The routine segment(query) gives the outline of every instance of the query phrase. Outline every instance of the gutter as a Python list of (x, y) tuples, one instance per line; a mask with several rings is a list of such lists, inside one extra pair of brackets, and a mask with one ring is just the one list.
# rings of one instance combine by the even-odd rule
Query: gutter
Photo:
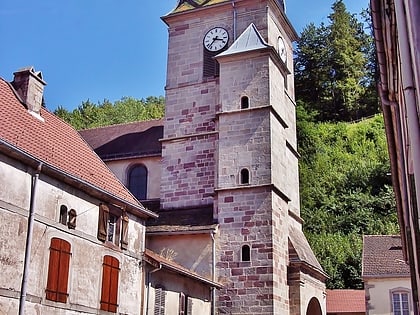
[(25, 311), (25, 307), (27, 287), (27, 283), (29, 271), (31, 254), (33, 229), (34, 219), (34, 212), (37, 188), (37, 184), (42, 167), (42, 162), (40, 162), (35, 172), (32, 176), (31, 181), (31, 193), (29, 211), (27, 233), (25, 252), (24, 265), (22, 278), (20, 299), (19, 304), (19, 315), (24, 315)]

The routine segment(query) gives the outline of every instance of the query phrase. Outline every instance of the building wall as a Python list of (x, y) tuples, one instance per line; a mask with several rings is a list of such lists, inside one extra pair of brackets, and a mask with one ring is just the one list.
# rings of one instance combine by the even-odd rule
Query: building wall
[[(403, 288), (407, 289), (411, 291), (411, 285), (410, 278), (378, 278), (376, 279), (364, 279), (367, 303), (367, 315), (387, 315), (392, 314), (391, 290), (399, 288)], [(410, 294), (410, 314), (414, 314), (413, 309), (413, 305), (411, 293)]]
[(211, 300), (209, 287), (199, 283), (200, 282), (193, 282), (188, 278), (171, 273), (162, 269), (148, 274), (147, 301), (146, 303), (147, 307), (146, 315), (153, 315), (155, 310), (156, 288), (163, 287), (165, 304), (165, 315), (179, 315), (180, 307), (180, 293), (184, 294), (186, 297), (187, 309), (191, 311), (187, 314), (196, 315), (211, 315)]
[[(31, 256), (28, 276), (26, 314), (69, 314), (98, 312), (101, 293), (103, 256), (110, 255), (119, 260), (121, 270), (119, 274), (119, 288), (122, 293), (118, 298), (119, 308), (120, 313), (139, 314), (142, 291), (141, 280), (141, 271), (139, 267), (140, 253), (144, 246), (144, 221), (130, 215), (128, 231), (128, 250), (124, 251), (108, 242), (105, 245), (97, 239), (98, 217), (98, 201), (77, 190), (40, 173), (35, 192), (34, 220)], [(27, 230), (28, 215), (31, 187), (31, 169), (2, 155), (0, 155), (0, 180), (6, 189), (0, 189), (0, 218), (2, 225), (0, 232), (0, 268), (2, 272), (0, 279), (0, 314), (16, 314), (19, 303)], [(68, 283), (68, 296), (67, 303), (60, 303), (46, 300), (45, 293), (47, 282), (50, 243), (53, 236), (65, 240), (71, 244), (71, 253)], [(77, 213), (76, 229), (71, 229), (59, 222), (60, 205), (66, 205), (69, 209), (75, 209)]]
[(210, 233), (179, 235), (166, 235), (168, 236), (160, 235), (154, 236), (149, 234), (147, 238), (147, 248), (163, 256), (168, 256), (175, 262), (190, 270), (208, 278), (208, 279), (212, 279), (212, 241)]
[(161, 157), (160, 156), (156, 157), (148, 157), (132, 159), (126, 159), (111, 161), (106, 161), (107, 165), (110, 169), (125, 186), (128, 187), (128, 177), (131, 166), (132, 167), (139, 164), (144, 165), (147, 169), (148, 173), (147, 188), (147, 199), (158, 199), (160, 196), (160, 192), (161, 170), (162, 167), (161, 162)]

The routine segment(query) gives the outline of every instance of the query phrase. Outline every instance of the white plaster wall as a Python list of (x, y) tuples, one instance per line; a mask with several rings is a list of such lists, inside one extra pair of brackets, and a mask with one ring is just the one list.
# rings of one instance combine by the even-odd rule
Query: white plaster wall
[[(397, 288), (402, 288), (411, 289), (411, 283), (409, 278), (383, 278), (379, 279), (365, 279), (365, 288), (367, 299), (367, 315), (388, 315), (392, 314), (391, 295), (390, 291)], [(410, 314), (414, 314), (413, 309), (412, 297), (410, 297)]]
[[(26, 314), (90, 314), (99, 308), (102, 276), (102, 264), (104, 255), (111, 255), (119, 260), (121, 269), (119, 283), (119, 290), (125, 293), (118, 298), (119, 312), (129, 314), (139, 314), (143, 289), (140, 265), (140, 253), (144, 247), (144, 221), (130, 214), (129, 229), (129, 251), (122, 251), (115, 247), (104, 244), (97, 239), (98, 209), (99, 200), (92, 199), (83, 193), (45, 176), (41, 173), (37, 185), (34, 212), (34, 221), (30, 263), (28, 276)], [(2, 222), (0, 230), (0, 314), (16, 314), (19, 301), (27, 228), (31, 176), (22, 165), (0, 155), (0, 178), (4, 188), (0, 190), (0, 222)], [(71, 243), (71, 253), (68, 286), (69, 297), (66, 304), (45, 300), (45, 290), (47, 281), (50, 243), (53, 236), (63, 239)], [(74, 230), (58, 222), (60, 204), (65, 204), (69, 210), (73, 208), (77, 211), (77, 222)]]

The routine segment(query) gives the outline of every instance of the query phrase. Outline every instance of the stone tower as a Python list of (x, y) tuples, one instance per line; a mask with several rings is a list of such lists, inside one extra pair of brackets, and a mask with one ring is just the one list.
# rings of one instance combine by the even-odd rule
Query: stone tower
[(292, 51), (292, 42), (298, 37), (285, 15), (283, 2), (276, 0), (180, 0), (174, 10), (163, 18), (169, 27), (168, 63), (166, 93), (166, 107), (162, 153), (161, 209), (169, 211), (183, 209), (213, 209), (213, 220), (219, 225), (214, 238), (215, 280), (225, 285), (215, 295), (215, 314), (325, 314), (325, 276), (302, 233), (299, 206), (298, 154), (297, 150)]

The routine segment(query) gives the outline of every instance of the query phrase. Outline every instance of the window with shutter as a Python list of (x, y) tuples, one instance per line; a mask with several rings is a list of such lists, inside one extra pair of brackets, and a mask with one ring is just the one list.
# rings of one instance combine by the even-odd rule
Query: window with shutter
[(67, 293), (68, 282), (69, 268), (71, 252), (71, 245), (67, 241), (57, 238), (52, 238), (50, 245), (50, 252), (48, 270), (48, 275), (46, 293), (46, 299), (58, 302), (67, 303), (68, 291)]
[(97, 237), (100, 241), (105, 242), (110, 242), (117, 246), (119, 246), (123, 249), (128, 249), (128, 233), (129, 217), (126, 212), (119, 208), (105, 205), (106, 204), (100, 204), (99, 208), (98, 229)]
[(119, 261), (115, 258), (111, 256), (104, 256), (103, 266), (102, 285), (100, 306), (101, 310), (103, 310), (115, 313), (117, 312), (118, 302), (117, 304), (118, 294), (119, 269)]
[(163, 288), (161, 287), (159, 287), (155, 289), (155, 296), (154, 311), (154, 315), (165, 315), (165, 292)]

